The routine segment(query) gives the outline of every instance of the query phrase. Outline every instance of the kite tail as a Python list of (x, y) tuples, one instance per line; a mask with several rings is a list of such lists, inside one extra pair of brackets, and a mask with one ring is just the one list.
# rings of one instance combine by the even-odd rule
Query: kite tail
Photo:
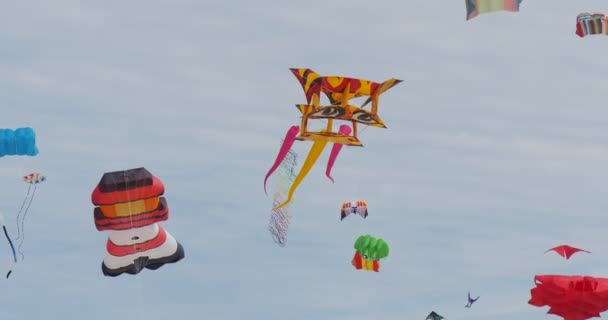
[(285, 136), (285, 138), (280, 150), (273, 165), (266, 175), (264, 182), (264, 190), (267, 195), (266, 184), (268, 179), (273, 172), (277, 169), (288, 153), (292, 146), (299, 131), (299, 126), (295, 125), (288, 130)]
[[(334, 184), (334, 180), (331, 176), (331, 171), (335, 162), (336, 159), (340, 152), (343, 145), (341, 144), (334, 143), (332, 148), (326, 170), (326, 175)], [(350, 135), (351, 131), (351, 130), (350, 126), (346, 125), (341, 125), (339, 129), (339, 133), (346, 135)]]
[(289, 192), (287, 200), (278, 206), (272, 209), (276, 210), (281, 208), (286, 205), (290, 202), (295, 191), (298, 186), (308, 173), (316, 162), (320, 155), (323, 151), (328, 141), (315, 141), (303, 165), (293, 183)]
[(20, 239), (21, 235), (20, 222), (20, 217), (23, 211), (25, 205), (30, 194), (32, 187), (32, 186), (33, 185), (29, 184), (26, 196), (25, 197), (23, 200), (22, 204), (17, 215), (17, 237), (14, 239), (16, 240)]
[(24, 259), (24, 255), (22, 251), (21, 252), (21, 247), (25, 239), (24, 224), (25, 219), (30, 207), (35, 195), (37, 187), (37, 185), (34, 185), (34, 190), (33, 188), (32, 194), (26, 208), (25, 209), (23, 215), (23, 217), (20, 222), (21, 222), (21, 232), (22, 236), (20, 240), (18, 248), (18, 252), (20, 253), (22, 261)]
[(6, 239), (7, 239), (12, 250), (14, 261), (16, 263), (17, 263), (17, 259), (15, 249), (11, 239), (10, 238), (7, 231), (6, 226), (2, 225), (3, 229)]
[(6, 226), (4, 222), (4, 217), (0, 212), (0, 224), (2, 227), (6, 238), (12, 250), (14, 260), (15, 264), (17, 261), (15, 249), (11, 239), (6, 228)]

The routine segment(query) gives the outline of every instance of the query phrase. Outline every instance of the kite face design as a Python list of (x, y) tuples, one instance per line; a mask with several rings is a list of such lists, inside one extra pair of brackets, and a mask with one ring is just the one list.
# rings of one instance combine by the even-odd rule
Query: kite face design
[(299, 104), (301, 105), (296, 105), (302, 114), (307, 116), (310, 119), (332, 119), (348, 121), (352, 121), (375, 127), (386, 128), (383, 122), (378, 115), (372, 113), (364, 109), (348, 105), (346, 106), (326, 106), (315, 108), (311, 105), (307, 105)]
[[(357, 124), (361, 123), (371, 126), (386, 128), (383, 121), (378, 117), (378, 99), (380, 95), (402, 81), (392, 78), (380, 83), (362, 79), (333, 76), (321, 76), (310, 69), (302, 68), (292, 68), (291, 71), (301, 84), (306, 96), (308, 105), (296, 105), (302, 114), (302, 122), (300, 134), (296, 139), (301, 140), (317, 141), (320, 133), (331, 133), (325, 135), (333, 138), (331, 142), (355, 146), (363, 146), (357, 137)], [(352, 121), (353, 134), (349, 140), (346, 135), (333, 132), (330, 123), (327, 129), (321, 132), (307, 132), (308, 119), (320, 119), (320, 118)], [(368, 96), (368, 100), (360, 107), (349, 105), (349, 99)], [(320, 106), (320, 93), (325, 93), (330, 102), (331, 106)], [(371, 111), (363, 109), (370, 101), (372, 103)]]
[(164, 193), (164, 184), (144, 168), (138, 168), (129, 170), (105, 173), (92, 194), (92, 203), (97, 206), (94, 210), (94, 217), (97, 230), (101, 231), (105, 230), (109, 232), (106, 248), (107, 254), (102, 263), (103, 275), (115, 277), (123, 273), (136, 274), (145, 268), (155, 270), (167, 263), (174, 263), (184, 258), (184, 249), (158, 222), (167, 220), (169, 209), (165, 198), (160, 196)]
[(600, 313), (608, 310), (608, 279), (604, 278), (596, 278), (588, 276), (543, 275), (536, 275), (534, 279), (536, 287), (531, 290), (531, 298), (528, 303), (537, 307), (550, 306), (548, 314), (553, 314), (561, 317), (565, 320), (583, 320), (595, 317), (600, 317)]
[(587, 13), (581, 13), (577, 16), (576, 33), (577, 35), (582, 38), (586, 36), (591, 35), (603, 34), (608, 35), (608, 18), (604, 14), (598, 13), (593, 14)]
[[(286, 200), (273, 209), (278, 209), (288, 204), (291, 200), (296, 189), (312, 168), (328, 143), (333, 143), (332, 149), (327, 166), (326, 175), (332, 182), (331, 170), (343, 145), (354, 146), (363, 146), (357, 137), (358, 123), (374, 127), (386, 128), (384, 122), (378, 115), (378, 103), (380, 95), (402, 81), (392, 78), (380, 83), (367, 80), (334, 76), (322, 76), (307, 68), (292, 68), (291, 71), (300, 83), (306, 96), (307, 104), (295, 105), (302, 114), (301, 126), (294, 125), (288, 130), (281, 148), (273, 165), (266, 175), (264, 183), (265, 192), (267, 179), (278, 167), (285, 157), (295, 141), (312, 141), (313, 144), (303, 164), (290, 189)], [(327, 119), (327, 125), (325, 129), (315, 132), (308, 131), (309, 120), (318, 120)], [(350, 99), (365, 96), (370, 97), (359, 107), (348, 104)], [(334, 120), (351, 121), (352, 128), (348, 125), (341, 125), (336, 133), (333, 124)], [(320, 106), (321, 93), (325, 94), (330, 102), (329, 106)], [(371, 102), (371, 110), (365, 110), (364, 107)]]
[(366, 218), (368, 214), (367, 205), (368, 204), (364, 201), (360, 200), (358, 201), (348, 202), (344, 202), (342, 206), (341, 213), (341, 220), (342, 220), (346, 217), (352, 213), (353, 214), (357, 214), (364, 218)]
[(354, 248), (356, 251), (351, 263), (357, 270), (362, 270), (379, 272), (380, 264), (379, 260), (387, 257), (389, 253), (389, 246), (383, 239), (374, 237), (369, 235), (362, 235), (355, 241)]
[(499, 11), (518, 12), (521, 4), (522, 0), (465, 0), (465, 5), (467, 13), (467, 20), (470, 20), (476, 17), (480, 14), (482, 14)]

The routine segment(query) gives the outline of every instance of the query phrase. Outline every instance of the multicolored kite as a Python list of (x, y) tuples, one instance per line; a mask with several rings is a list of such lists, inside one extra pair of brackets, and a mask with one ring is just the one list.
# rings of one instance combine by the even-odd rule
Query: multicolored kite
[(0, 157), (11, 155), (19, 155), (36, 156), (39, 152), (36, 145), (36, 136), (34, 130), (28, 126), (23, 128), (19, 128), (15, 130), (9, 129), (0, 129)]
[(387, 257), (389, 253), (389, 246), (383, 239), (374, 237), (369, 235), (361, 235), (356, 241), (353, 248), (356, 250), (355, 254), (351, 262), (354, 267), (358, 270), (362, 269), (368, 271), (379, 272), (380, 264), (379, 260)]
[(603, 34), (608, 35), (608, 18), (604, 14), (598, 13), (593, 14), (587, 13), (581, 13), (577, 16), (576, 31), (577, 35), (582, 38), (589, 35)]
[(32, 173), (23, 177), (23, 181), (30, 184), (37, 184), (45, 181), (47, 177), (39, 173)]
[(550, 306), (548, 313), (563, 317), (564, 320), (583, 320), (595, 317), (600, 317), (600, 313), (608, 310), (608, 279), (604, 278), (596, 278), (587, 276), (545, 275), (536, 275), (534, 279), (536, 287), (531, 290), (531, 298), (528, 303), (537, 307)]
[[(14, 129), (0, 129), (0, 157), (17, 155), (20, 156), (34, 156), (38, 155), (39, 151), (36, 145), (36, 135), (33, 129), (28, 127)], [(27, 194), (22, 204), (17, 217), (17, 222), (18, 236), (15, 240), (22, 239), (18, 248), (23, 260), (24, 256), (20, 249), (23, 242), (22, 232), (25, 217), (34, 197), (36, 186), (34, 186), (34, 192), (32, 192), (30, 198), (31, 184), (28, 188)], [(17, 264), (17, 256), (13, 242), (9, 234), (3, 218), (0, 216), (4, 234), (11, 248), (13, 256), (13, 261)], [(24, 217), (20, 219), (23, 209), (27, 202), (27, 207), (25, 208)], [(45, 180), (43, 179), (39, 181), (33, 176), (32, 176), (36, 184)], [(8, 278), (12, 272), (10, 269), (6, 276)], [(28, 181), (26, 176), (23, 180), (28, 183), (33, 183)]]
[[(266, 175), (264, 182), (265, 192), (267, 179), (278, 167), (296, 140), (305, 141), (313, 141), (313, 145), (302, 167), (290, 189), (287, 199), (274, 209), (281, 208), (290, 202), (296, 189), (314, 165), (328, 142), (334, 143), (327, 166), (326, 175), (333, 181), (331, 177), (331, 169), (338, 155), (342, 145), (357, 146), (363, 146), (357, 137), (359, 123), (369, 126), (387, 128), (378, 115), (378, 103), (380, 95), (402, 81), (392, 78), (380, 83), (367, 80), (334, 76), (322, 76), (309, 69), (299, 68), (301, 69), (290, 69), (300, 82), (307, 98), (307, 104), (296, 105), (302, 116), (301, 126), (293, 126), (288, 130), (281, 148), (272, 167)], [(308, 121), (316, 119), (327, 119), (327, 128), (318, 132), (308, 132)], [(349, 100), (358, 97), (370, 97), (359, 108), (349, 104)], [(333, 120), (351, 121), (352, 129), (347, 125), (341, 125), (337, 133), (333, 131)], [(325, 93), (331, 104), (327, 106), (320, 106), (320, 98), (321, 93)], [(371, 101), (371, 110), (363, 109)]]
[(367, 204), (364, 200), (360, 200), (358, 201), (348, 202), (344, 202), (341, 209), (341, 220), (342, 220), (350, 214), (357, 214), (364, 218), (366, 218), (368, 214)]
[[(18, 263), (17, 254), (18, 251), (21, 256), (21, 260), (24, 260), (24, 255), (21, 249), (25, 238), (24, 225), (27, 214), (35, 196), (38, 184), (43, 182), (47, 179), (45, 176), (38, 173), (32, 173), (23, 177), (23, 181), (29, 184), (26, 195), (17, 214), (17, 235), (13, 240), (10, 236), (2, 214), (0, 214), (0, 223), (2, 226), (4, 234), (11, 248), (14, 263)], [(20, 241), (16, 251), (13, 242)], [(10, 269), (6, 276), (7, 279), (12, 272)]]
[(574, 254), (578, 252), (583, 252), (590, 253), (592, 252), (581, 249), (569, 246), (570, 245), (561, 245), (550, 249), (544, 252), (546, 253), (550, 251), (554, 251), (567, 260)]
[(518, 12), (521, 4), (522, 0), (465, 0), (465, 4), (467, 12), (466, 20), (470, 20), (476, 17), (480, 14), (483, 14), (491, 12), (500, 11)]
[(184, 258), (184, 250), (180, 243), (157, 223), (168, 219), (169, 209), (165, 198), (160, 196), (164, 194), (164, 184), (144, 168), (138, 168), (129, 170), (105, 173), (92, 194), (92, 203), (97, 206), (94, 210), (95, 225), (98, 231), (108, 230), (107, 254), (102, 263), (102, 271), (104, 275), (114, 277), (123, 273), (138, 274), (144, 267), (154, 271), (167, 263), (174, 263)]

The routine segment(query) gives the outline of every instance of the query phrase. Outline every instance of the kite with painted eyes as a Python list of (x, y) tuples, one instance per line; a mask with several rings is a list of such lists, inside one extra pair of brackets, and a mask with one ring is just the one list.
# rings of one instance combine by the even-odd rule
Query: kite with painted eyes
[[(273, 165), (266, 175), (264, 185), (266, 192), (266, 183), (269, 177), (279, 166), (296, 140), (305, 141), (313, 141), (313, 145), (290, 189), (287, 199), (274, 209), (281, 208), (290, 202), (296, 189), (314, 165), (328, 142), (333, 143), (325, 175), (333, 182), (331, 175), (331, 170), (343, 145), (354, 146), (363, 146), (357, 137), (359, 123), (369, 126), (387, 128), (377, 112), (379, 96), (403, 80), (392, 78), (380, 83), (367, 80), (335, 76), (322, 76), (309, 69), (303, 68), (295, 69), (294, 67), (291, 71), (299, 81), (306, 95), (307, 104), (300, 104), (296, 105), (302, 116), (301, 126), (294, 125), (288, 130), (281, 148)], [(325, 129), (317, 132), (308, 131), (308, 120), (327, 119), (327, 125)], [(351, 121), (352, 128), (344, 124), (339, 127), (338, 132), (334, 132), (333, 120)], [(349, 104), (352, 98), (369, 97), (360, 107)], [(323, 92), (329, 100), (330, 105), (320, 106), (320, 96)], [(371, 101), (371, 110), (363, 109)]]
[(362, 270), (379, 272), (380, 266), (380, 260), (387, 257), (389, 253), (389, 246), (383, 239), (374, 237), (370, 235), (362, 235), (355, 241), (354, 247), (356, 251), (351, 263), (357, 270)]

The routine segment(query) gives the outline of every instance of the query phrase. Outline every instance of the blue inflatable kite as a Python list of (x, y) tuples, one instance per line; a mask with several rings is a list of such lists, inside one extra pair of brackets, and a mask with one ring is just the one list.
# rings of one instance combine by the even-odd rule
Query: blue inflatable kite
[(19, 128), (15, 130), (9, 129), (0, 129), (0, 157), (8, 155), (19, 155), (36, 156), (39, 152), (36, 145), (35, 134), (34, 130), (28, 126), (24, 128)]

